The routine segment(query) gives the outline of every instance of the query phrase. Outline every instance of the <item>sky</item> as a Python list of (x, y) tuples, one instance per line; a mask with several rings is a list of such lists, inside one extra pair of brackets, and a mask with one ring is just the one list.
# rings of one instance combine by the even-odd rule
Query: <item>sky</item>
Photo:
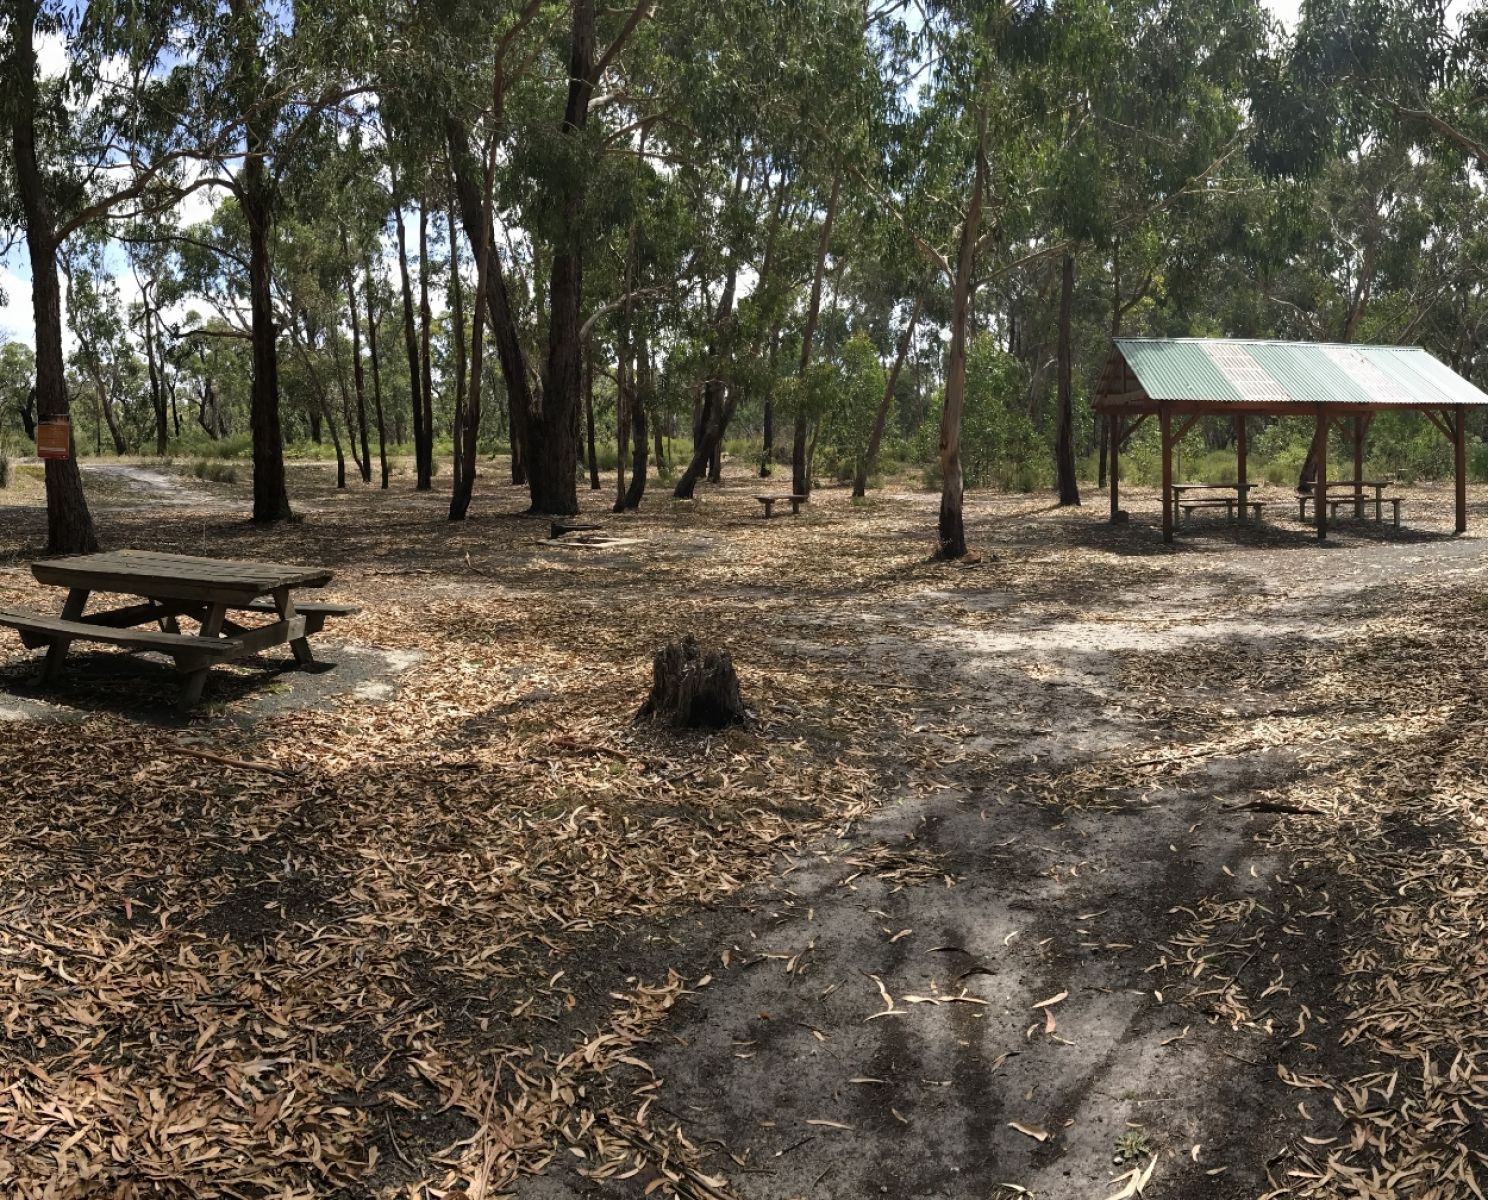
[[(31, 344), (34, 340), (31, 309), (31, 290), (28, 265), (23, 244), (19, 244), (0, 259), (0, 341), (15, 340)], [(42, 38), (37, 45), (42, 74), (58, 74), (63, 66), (61, 43), (54, 39)], [(1295, 25), (1301, 0), (1266, 0), (1266, 4), (1289, 30)], [(119, 281), (126, 302), (133, 298), (133, 281), (126, 271)], [(204, 193), (198, 193), (197, 205), (209, 204)], [(201, 219), (205, 212), (198, 211), (190, 215), (193, 220)]]

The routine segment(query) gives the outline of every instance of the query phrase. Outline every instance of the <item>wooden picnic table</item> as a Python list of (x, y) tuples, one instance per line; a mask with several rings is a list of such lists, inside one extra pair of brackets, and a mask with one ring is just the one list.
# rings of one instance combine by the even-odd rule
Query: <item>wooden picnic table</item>
[[(1230, 520), (1234, 518), (1238, 506), (1240, 521), (1245, 522), (1251, 510), (1259, 521), (1264, 504), (1248, 500), (1248, 494), (1259, 485), (1248, 483), (1187, 483), (1170, 485), (1174, 503), (1178, 506), (1180, 518), (1196, 509), (1214, 507), (1224, 507)], [(1215, 492), (1228, 494), (1212, 499), (1185, 499), (1185, 493)]]
[[(1364, 517), (1364, 505), (1373, 502), (1375, 509), (1375, 523), (1382, 523), (1383, 506), (1387, 503), (1393, 505), (1395, 526), (1399, 527), (1401, 499), (1397, 497), (1384, 497), (1384, 490), (1394, 485), (1394, 479), (1375, 480), (1350, 479), (1346, 480), (1328, 480), (1323, 486), (1327, 503), (1336, 515), (1338, 509), (1352, 502), (1356, 508), (1356, 518)], [(1306, 521), (1306, 505), (1317, 500), (1315, 493), (1299, 493), (1299, 519)], [(1350, 491), (1354, 493), (1351, 497), (1337, 498), (1325, 494), (1336, 491)], [(1364, 494), (1364, 489), (1371, 489), (1374, 494), (1372, 502)]]
[[(308, 638), (321, 630), (327, 618), (355, 613), (354, 606), (320, 603), (296, 605), (293, 593), (298, 589), (325, 587), (334, 576), (326, 568), (125, 550), (33, 562), (32, 573), (41, 584), (68, 589), (59, 619), (22, 610), (0, 610), (0, 625), (18, 630), (27, 648), (48, 647), (42, 679), (53, 677), (75, 639), (117, 645), (131, 652), (152, 651), (171, 656), (184, 676), (181, 707), (190, 707), (200, 699), (211, 664), (242, 658), (269, 647), (288, 643), (299, 666), (315, 663)], [(94, 591), (139, 597), (144, 602), (87, 614), (87, 602)], [(267, 623), (248, 627), (228, 618), (228, 613), (247, 612), (274, 617)], [(196, 635), (182, 634), (178, 623), (183, 616), (199, 624)]]

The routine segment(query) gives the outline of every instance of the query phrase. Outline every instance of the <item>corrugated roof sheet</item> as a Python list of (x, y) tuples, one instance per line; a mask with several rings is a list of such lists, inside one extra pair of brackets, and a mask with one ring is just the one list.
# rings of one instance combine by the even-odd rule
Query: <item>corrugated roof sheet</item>
[(1434, 407), (1457, 405), (1488, 405), (1488, 396), (1419, 347), (1366, 346), (1221, 339), (1120, 339), (1115, 344), (1148, 396), (1154, 400), (1267, 404), (1386, 404)]

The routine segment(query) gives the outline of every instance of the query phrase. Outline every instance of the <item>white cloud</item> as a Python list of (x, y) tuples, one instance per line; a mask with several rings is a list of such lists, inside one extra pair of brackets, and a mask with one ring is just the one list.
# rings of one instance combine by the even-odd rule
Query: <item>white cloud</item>
[(34, 346), (34, 329), (32, 309), (32, 291), (29, 277), (21, 277), (4, 265), (0, 265), (0, 292), (4, 293), (4, 304), (0, 306), (0, 337)]
[(61, 35), (54, 32), (43, 32), (35, 38), (35, 49), (38, 62), (38, 71), (42, 79), (54, 79), (64, 74), (67, 68), (68, 58), (65, 41)]

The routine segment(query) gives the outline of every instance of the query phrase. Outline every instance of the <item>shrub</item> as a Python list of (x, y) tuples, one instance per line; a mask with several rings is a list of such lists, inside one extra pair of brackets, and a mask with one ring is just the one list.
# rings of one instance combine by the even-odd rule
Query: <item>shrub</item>
[(196, 478), (206, 482), (232, 484), (237, 482), (238, 474), (236, 465), (218, 460), (199, 459), (192, 465), (192, 473)]

